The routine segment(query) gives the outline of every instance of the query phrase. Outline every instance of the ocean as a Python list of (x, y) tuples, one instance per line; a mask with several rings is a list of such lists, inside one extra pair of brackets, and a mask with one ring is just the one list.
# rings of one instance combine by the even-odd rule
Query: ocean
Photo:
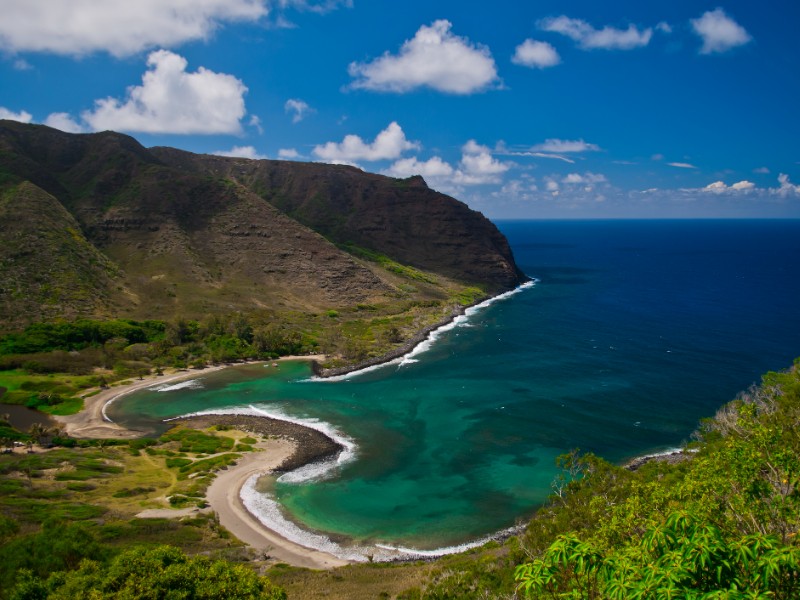
[(199, 376), (190, 382), (132, 394), (107, 407), (111, 419), (134, 427), (190, 412), (235, 408), (304, 420), (342, 439), (350, 448), (339, 462), (287, 475), (265, 486), (252, 483), (245, 492), (247, 504), (287, 537), (352, 558), (379, 556), (383, 548), (405, 548), (436, 553), (462, 547), (525, 521), (552, 491), (557, 456), (576, 448), (618, 463), (638, 455), (675, 448), (689, 440), (698, 423), (770, 370), (787, 368), (800, 353), (800, 221), (708, 221), (505, 221), (497, 224), (510, 241), (518, 264), (536, 283), (476, 310), (438, 336), (411, 359), (337, 381), (316, 381), (304, 362), (282, 362), (278, 368), (250, 365)]

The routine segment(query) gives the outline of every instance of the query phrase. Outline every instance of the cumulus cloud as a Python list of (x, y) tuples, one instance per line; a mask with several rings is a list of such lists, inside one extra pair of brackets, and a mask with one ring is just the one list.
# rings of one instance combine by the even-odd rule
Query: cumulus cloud
[(231, 150), (223, 151), (222, 150), (213, 152), (214, 155), (226, 157), (231, 157), (253, 159), (265, 159), (268, 157), (258, 153), (254, 146), (249, 145), (247, 146), (234, 146)]
[(545, 180), (545, 189), (550, 193), (555, 196), (559, 194), (559, 185), (557, 181), (552, 178), (548, 177)]
[(402, 129), (396, 122), (392, 122), (382, 131), (378, 134), (373, 142), (366, 142), (360, 137), (356, 135), (347, 135), (341, 143), (329, 142), (323, 145), (314, 146), (313, 153), (319, 158), (327, 162), (352, 164), (353, 161), (362, 160), (373, 161), (398, 159), (404, 151), (419, 149), (419, 143), (408, 141)]
[(82, 55), (103, 50), (119, 57), (131, 55), (148, 48), (172, 46), (193, 40), (206, 39), (222, 24), (228, 22), (257, 21), (268, 14), (267, 0), (113, 0), (4, 0), (3, 5), (3, 16), (0, 20), (0, 48), (10, 52), (43, 52), (71, 55)]
[(300, 153), (296, 149), (292, 148), (286, 149), (280, 149), (278, 153), (278, 158), (286, 160), (295, 160), (301, 158)]
[(782, 197), (793, 196), (800, 196), (800, 185), (795, 185), (790, 182), (788, 175), (781, 173), (778, 178), (780, 184), (780, 188), (771, 188), (772, 193)]
[(607, 182), (605, 175), (587, 172), (583, 174), (575, 173), (571, 173), (567, 175), (562, 179), (562, 183), (569, 184), (574, 184), (593, 185)]
[(458, 169), (454, 174), (454, 182), (458, 184), (471, 185), (478, 185), (492, 183), (498, 183), (502, 174), (509, 170), (510, 166), (497, 160), (492, 156), (488, 147), (477, 144), (474, 140), (469, 140), (462, 148), (462, 156)]
[(299, 99), (290, 99), (285, 102), (284, 108), (285, 112), (292, 113), (292, 123), (298, 123), (304, 119), (307, 114), (315, 111), (304, 101)]
[(775, 187), (759, 188), (752, 182), (748, 180), (743, 180), (728, 186), (724, 181), (717, 181), (700, 188), (683, 188), (679, 191), (684, 194), (690, 195), (699, 193), (716, 195), (739, 196), (753, 194), (762, 197), (777, 196), (782, 198), (800, 196), (800, 185), (796, 185), (791, 182), (788, 175), (782, 173), (777, 177), (779, 186)]
[(85, 127), (73, 119), (68, 113), (59, 112), (49, 114), (44, 123), (46, 125), (68, 133), (82, 133), (86, 131)]
[(107, 129), (153, 133), (202, 134), (236, 134), (241, 132), (241, 120), (245, 115), (244, 93), (248, 90), (241, 81), (232, 75), (217, 73), (201, 67), (195, 72), (186, 72), (187, 62), (185, 58), (166, 50), (151, 52), (147, 61), (149, 69), (142, 77), (142, 85), (128, 88), (126, 100), (122, 101), (111, 97), (95, 101), (95, 110), (82, 112), (82, 118), (94, 131)]
[(749, 181), (744, 180), (728, 186), (722, 181), (718, 181), (710, 184), (701, 189), (702, 191), (711, 193), (720, 194), (728, 192), (748, 192), (755, 189), (755, 184)]
[(562, 34), (576, 42), (582, 49), (612, 49), (627, 50), (648, 45), (652, 36), (653, 30), (648, 28), (642, 30), (631, 24), (624, 30), (606, 26), (601, 29), (596, 29), (586, 21), (572, 18), (562, 15), (541, 20), (538, 25), (542, 30)]
[(474, 140), (469, 140), (462, 148), (462, 156), (456, 167), (436, 156), (426, 161), (422, 161), (415, 157), (403, 158), (392, 164), (383, 174), (395, 177), (406, 178), (415, 175), (421, 175), (432, 188), (450, 192), (458, 192), (465, 186), (496, 184), (501, 182), (503, 174), (510, 169), (510, 165), (497, 160), (491, 154), (491, 150), (486, 146), (479, 144)]
[(656, 26), (656, 30), (657, 30), (662, 33), (667, 34), (671, 34), (673, 30), (671, 25), (669, 23), (662, 21), (663, 22), (659, 22)]
[(453, 174), (455, 170), (450, 164), (444, 161), (439, 156), (435, 156), (426, 161), (421, 161), (416, 157), (412, 157), (401, 159), (392, 164), (384, 173), (390, 176), (400, 178), (407, 178), (416, 175), (420, 175), (427, 180), (436, 180), (440, 178), (445, 178), (449, 179)]
[(437, 20), (430, 26), (422, 26), (411, 40), (407, 40), (396, 55), (388, 53), (368, 63), (350, 63), (349, 74), (356, 79), (350, 86), (357, 88), (384, 92), (405, 93), (421, 87), (426, 87), (442, 92), (456, 94), (469, 94), (486, 89), (498, 80), (496, 65), (488, 48), (474, 44), (465, 38), (454, 35), (451, 31), (452, 24), (446, 20)]
[(0, 107), (0, 119), (11, 120), (20, 122), (25, 123), (30, 123), (32, 119), (32, 115), (26, 111), (14, 112), (1, 106)]
[(260, 117), (256, 115), (251, 115), (248, 125), (255, 128), (259, 134), (263, 134), (264, 131), (262, 126)]
[(681, 162), (670, 162), (666, 165), (671, 166), (676, 168), (689, 169), (696, 169), (698, 168), (694, 165), (689, 163)]
[(559, 54), (552, 45), (546, 42), (526, 39), (522, 44), (518, 45), (512, 58), (512, 62), (516, 64), (529, 67), (542, 69), (558, 65), (561, 61)]
[(580, 153), (590, 151), (599, 151), (600, 147), (595, 144), (586, 142), (582, 139), (576, 140), (563, 140), (554, 138), (545, 140), (545, 142), (536, 145), (530, 148), (530, 151), (535, 152), (557, 153), (561, 154), (566, 153)]
[(529, 177), (511, 180), (507, 182), (497, 191), (492, 193), (493, 197), (498, 198), (509, 199), (513, 201), (532, 201), (539, 198), (539, 188), (534, 178)]
[(692, 27), (696, 34), (701, 37), (703, 44), (700, 50), (701, 54), (723, 53), (731, 49), (748, 43), (752, 38), (746, 30), (726, 14), (722, 8), (718, 8), (712, 11), (705, 12), (701, 17), (691, 20)]

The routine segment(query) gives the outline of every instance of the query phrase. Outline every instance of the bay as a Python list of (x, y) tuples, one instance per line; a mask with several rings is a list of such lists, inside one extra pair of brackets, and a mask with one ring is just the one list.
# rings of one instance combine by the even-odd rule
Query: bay
[(675, 447), (689, 439), (698, 422), (771, 369), (786, 368), (800, 352), (800, 313), (795, 309), (800, 285), (800, 221), (500, 221), (523, 271), (537, 279), (536, 285), (480, 310), (463, 325), (442, 334), (430, 349), (401, 366), (393, 365), (336, 382), (313, 381), (304, 363), (281, 363), (278, 368), (252, 364), (198, 377), (192, 385), (133, 394), (108, 407), (110, 418), (131, 426), (150, 426), (161, 419), (202, 410), (248, 406), (325, 423), (356, 443), (356, 457), (325, 479), (301, 482), (279, 481), (272, 492), (285, 514), (306, 529), (363, 546), (375, 544), (428, 549), (457, 546), (513, 525), (531, 515), (550, 493), (558, 455), (578, 447), (617, 462), (640, 454)]

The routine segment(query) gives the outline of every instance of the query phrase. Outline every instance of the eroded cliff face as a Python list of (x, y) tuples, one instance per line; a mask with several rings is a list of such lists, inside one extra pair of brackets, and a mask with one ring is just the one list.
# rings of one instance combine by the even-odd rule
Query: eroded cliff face
[[(43, 126), (0, 121), (0, 190), (3, 216), (14, 224), (0, 229), (0, 272), (7, 284), (0, 287), (0, 322), (7, 325), (60, 316), (107, 315), (164, 318), (221, 311), (284, 307), (310, 311), (397, 298), (403, 282), (377, 265), (351, 255), (345, 248), (362, 247), (448, 280), (482, 286), (489, 293), (512, 287), (521, 279), (505, 239), (490, 222), (458, 201), (428, 189), (421, 178), (397, 180), (332, 165), (240, 160), (191, 154), (168, 148), (145, 149), (131, 137), (111, 132), (82, 135), (68, 134)], [(416, 291), (426, 298), (447, 297), (437, 286), (416, 282)]]
[(400, 262), (466, 282), (481, 285), (493, 292), (512, 288), (525, 279), (516, 265), (508, 242), (493, 223), (461, 202), (428, 188), (421, 176), (398, 179), (367, 173), (353, 167), (312, 163), (228, 158), (192, 154), (166, 148), (153, 148), (152, 153), (168, 164), (187, 171), (210, 172), (238, 182), (301, 223), (317, 231), (338, 244), (359, 246), (387, 255)]

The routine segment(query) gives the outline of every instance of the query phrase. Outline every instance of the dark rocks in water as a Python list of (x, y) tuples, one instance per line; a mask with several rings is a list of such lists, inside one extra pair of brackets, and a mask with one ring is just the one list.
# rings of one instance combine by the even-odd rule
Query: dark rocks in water
[(274, 471), (281, 472), (291, 471), (305, 465), (336, 456), (343, 450), (342, 446), (321, 432), (301, 425), (273, 418), (247, 415), (202, 415), (177, 419), (173, 422), (194, 428), (201, 429), (221, 425), (264, 436), (270, 436), (287, 438), (297, 442), (297, 447), (294, 453)]
[(635, 458), (626, 463), (623, 467), (628, 470), (634, 471), (651, 462), (661, 462), (671, 464), (675, 464), (693, 459), (693, 452), (678, 450), (670, 453), (648, 455)]

